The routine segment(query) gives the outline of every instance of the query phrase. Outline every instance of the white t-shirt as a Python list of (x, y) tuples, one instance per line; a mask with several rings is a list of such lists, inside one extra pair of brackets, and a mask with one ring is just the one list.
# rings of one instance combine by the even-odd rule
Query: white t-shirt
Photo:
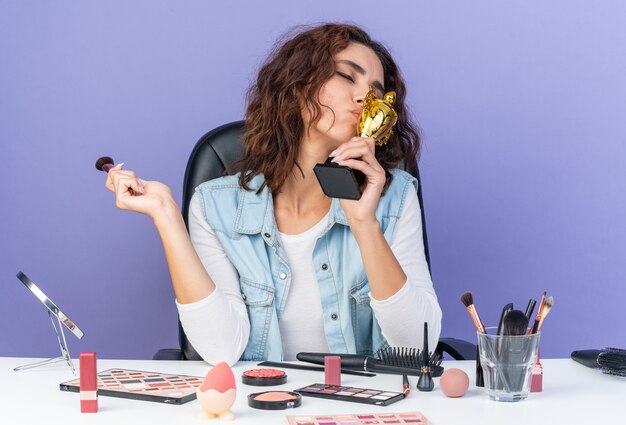
[[(232, 364), (236, 363), (246, 347), (250, 331), (250, 324), (241, 294), (237, 272), (226, 256), (218, 239), (204, 218), (199, 196), (194, 194), (190, 203), (189, 218), (189, 230), (192, 242), (203, 264), (216, 286), (216, 290), (204, 299), (188, 304), (176, 303), (182, 325), (189, 340), (203, 359), (212, 364), (222, 361)], [(407, 276), (407, 282), (396, 294), (385, 300), (372, 299), (370, 304), (384, 336), (391, 346), (421, 348), (423, 344), (423, 322), (429, 322), (429, 347), (434, 350), (441, 331), (441, 312), (433, 286), (425, 257), (422, 236), (421, 213), (416, 193), (410, 190), (393, 236), (390, 247)], [(299, 235), (280, 235), (292, 274), (292, 278), (288, 300), (279, 325), (283, 342), (283, 360), (294, 360), (297, 353), (303, 351), (327, 352), (328, 348), (323, 329), (323, 319), (320, 297), (312, 262), (312, 254), (315, 243), (328, 219), (328, 215), (316, 225)], [(307, 310), (308, 316), (295, 314)], [(308, 332), (301, 332), (304, 325)]]

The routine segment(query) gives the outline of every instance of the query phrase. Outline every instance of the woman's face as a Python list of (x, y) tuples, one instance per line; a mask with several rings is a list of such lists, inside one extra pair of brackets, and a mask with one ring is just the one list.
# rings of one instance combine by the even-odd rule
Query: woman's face
[(336, 73), (321, 87), (318, 97), (322, 113), (320, 120), (311, 129), (311, 135), (313, 139), (324, 138), (328, 148), (333, 149), (355, 136), (363, 100), (368, 91), (370, 86), (373, 86), (377, 97), (382, 97), (384, 93), (384, 74), (382, 64), (372, 49), (359, 43), (350, 43), (348, 47), (335, 55)]

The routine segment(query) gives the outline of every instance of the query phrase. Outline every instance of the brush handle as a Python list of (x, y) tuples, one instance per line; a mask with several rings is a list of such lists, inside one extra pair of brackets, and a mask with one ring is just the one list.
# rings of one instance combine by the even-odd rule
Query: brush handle
[(497, 330), (497, 335), (502, 335), (503, 328), (504, 322), (504, 318), (512, 309), (513, 311), (513, 303), (509, 303), (504, 306), (502, 310), (500, 319)]
[(526, 309), (525, 314), (529, 321), (530, 322), (532, 314), (534, 310), (536, 304), (536, 300), (532, 299), (530, 299)]
[(588, 349), (590, 350), (576, 350), (571, 353), (571, 358), (575, 361), (585, 366), (596, 369), (601, 367), (598, 363), (598, 357), (602, 350)]
[[(320, 371), (322, 372), (326, 369), (323, 367), (304, 365), (292, 363), (280, 362), (268, 361), (264, 361), (257, 364), (259, 366), (278, 367), (283, 368), (304, 370), (313, 371)], [(373, 377), (377, 375), (371, 372), (361, 371), (346, 369), (341, 369), (342, 374), (354, 375), (358, 376)]]
[(362, 355), (348, 354), (320, 353), (302, 352), (297, 354), (296, 358), (301, 361), (316, 364), (323, 365), (325, 356), (339, 356), (341, 359), (341, 367), (344, 368), (360, 370), (380, 373), (393, 374), (405, 374), (413, 376), (419, 376), (422, 372), (415, 368), (387, 365), (372, 357)]

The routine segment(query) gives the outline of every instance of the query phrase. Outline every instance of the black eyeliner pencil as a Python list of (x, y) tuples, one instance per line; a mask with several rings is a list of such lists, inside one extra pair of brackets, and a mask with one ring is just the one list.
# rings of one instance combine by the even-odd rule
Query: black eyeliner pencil
[[(305, 365), (294, 363), (279, 362), (269, 361), (264, 361), (259, 363), (258, 362), (258, 366), (267, 366), (284, 368), (305, 370), (314, 371), (323, 371), (326, 369), (324, 367), (316, 366)], [(340, 373), (344, 374), (368, 377), (373, 377), (377, 375), (371, 372), (363, 371), (359, 371), (348, 369), (342, 368)]]

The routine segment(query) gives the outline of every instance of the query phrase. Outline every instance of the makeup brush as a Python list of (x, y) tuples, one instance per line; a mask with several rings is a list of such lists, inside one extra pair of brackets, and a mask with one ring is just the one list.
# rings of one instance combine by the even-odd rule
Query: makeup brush
[[(522, 310), (512, 310), (504, 317), (502, 331), (502, 337), (498, 338), (496, 347), (499, 359), (501, 360), (503, 365), (518, 364), (522, 364), (527, 353), (518, 351), (516, 344), (515, 338), (506, 338), (510, 336), (514, 337), (526, 335), (528, 327), (528, 319)], [(525, 375), (519, 374), (517, 370), (513, 370), (507, 367), (503, 367), (498, 371), (497, 378), (501, 379), (505, 389), (516, 388), (520, 388), (521, 383), (520, 380), (523, 380)]]
[(544, 320), (551, 310), (553, 306), (554, 302), (553, 300), (553, 296), (549, 296), (546, 300), (542, 308), (542, 313), (541, 317), (537, 330), (540, 331)]
[(509, 303), (504, 306), (502, 310), (500, 319), (497, 330), (497, 335), (502, 335), (504, 321), (504, 317), (511, 311), (513, 310), (513, 303)]
[[(384, 364), (388, 365), (413, 368), (414, 369), (420, 369), (420, 361), (421, 351), (415, 348), (399, 347), (385, 347), (377, 351), (376, 356)], [(445, 369), (441, 366), (442, 360), (442, 356), (435, 351), (430, 354), (429, 363), (430, 363), (431, 375), (434, 377), (440, 377), (443, 373)]]
[(537, 314), (535, 318), (535, 321), (530, 331), (529, 330), (529, 334), (536, 333), (538, 328), (539, 323), (541, 320), (541, 314), (546, 295), (547, 295), (547, 291), (544, 291), (540, 300), (538, 309), (537, 310)]
[(422, 373), (419, 378), (417, 385), (417, 389), (420, 391), (432, 391), (434, 387), (434, 382), (430, 370), (430, 361), (428, 343), (428, 323), (424, 321), (424, 337), (423, 348), (420, 357), (419, 355), (420, 363), (420, 369)]
[(408, 396), (410, 392), (410, 385), (407, 374), (403, 374), (402, 376), (403, 380), (403, 393), (405, 398), (408, 397)]
[(470, 291), (466, 291), (461, 295), (460, 299), (467, 309), (471, 317), (478, 332), (482, 333), (486, 333), (485, 328), (479, 316), (473, 301), (473, 296)]
[(532, 299), (530, 299), (527, 306), (525, 313), (530, 323), (530, 319), (534, 310), (536, 304), (536, 300)]
[(502, 331), (502, 335), (509, 336), (514, 336), (525, 335), (527, 331), (528, 325), (528, 320), (524, 312), (520, 310), (512, 310), (504, 317)]
[(108, 173), (109, 170), (114, 167), (114, 160), (110, 157), (106, 156), (102, 156), (104, 157), (101, 157), (96, 161), (95, 166), (97, 170), (102, 171)]
[[(460, 296), (461, 301), (467, 309), (469, 314), (472, 319), (477, 330), (481, 333), (486, 333), (485, 328), (479, 316), (475, 306), (473, 302), (473, 296), (471, 292), (467, 291)], [(476, 351), (476, 372), (475, 385), (478, 387), (484, 387), (484, 378), (482, 366), (480, 361), (479, 348), (477, 344)]]
[(571, 353), (571, 358), (576, 361), (590, 368), (599, 369), (604, 373), (619, 376), (626, 377), (626, 350), (617, 348), (606, 348), (602, 350), (576, 350)]

